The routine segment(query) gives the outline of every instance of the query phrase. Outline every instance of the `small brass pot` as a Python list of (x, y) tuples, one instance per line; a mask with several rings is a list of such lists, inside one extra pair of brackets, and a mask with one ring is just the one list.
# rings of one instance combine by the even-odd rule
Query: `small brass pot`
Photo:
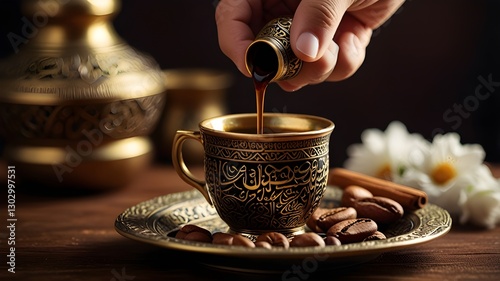
[(292, 23), (292, 17), (280, 17), (273, 20), (266, 24), (257, 35), (254, 41), (247, 48), (245, 56), (245, 62), (247, 70), (251, 74), (255, 66), (269, 70), (273, 69), (276, 74), (269, 82), (273, 82), (290, 79), (298, 75), (302, 67), (302, 61), (295, 56), (291, 47), (290, 38), (290, 30)]

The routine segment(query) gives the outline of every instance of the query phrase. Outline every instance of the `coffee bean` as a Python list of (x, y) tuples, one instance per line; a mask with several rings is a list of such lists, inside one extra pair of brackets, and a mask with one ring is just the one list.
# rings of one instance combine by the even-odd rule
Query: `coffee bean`
[(235, 235), (233, 236), (232, 245), (238, 246), (242, 246), (250, 248), (255, 248), (255, 245), (253, 241), (248, 238), (241, 235)]
[(337, 238), (333, 236), (326, 236), (324, 239), (326, 245), (334, 245), (338, 246), (342, 244), (340, 240)]
[(219, 232), (212, 234), (212, 242), (213, 244), (224, 245), (231, 245), (248, 247), (250, 248), (254, 248), (255, 246), (254, 242), (252, 241), (248, 238), (241, 235), (228, 233)]
[(378, 227), (376, 223), (372, 219), (366, 218), (359, 218), (355, 219), (351, 219), (342, 221), (336, 224), (329, 228), (327, 232), (327, 236), (333, 236), (339, 239), (343, 245), (344, 244), (358, 242), (359, 242), (376, 232)]
[(212, 241), (212, 236), (210, 232), (208, 230), (195, 225), (189, 224), (188, 225), (184, 225), (177, 233), (175, 237), (175, 238), (193, 241), (211, 243)]
[(224, 245), (232, 245), (234, 235), (228, 233), (218, 232), (212, 235), (213, 238), (212, 241), (213, 244)]
[(272, 245), (269, 243), (265, 241), (257, 241), (253, 244), (255, 244), (255, 247), (260, 248), (272, 249)]
[(389, 198), (376, 196), (376, 197), (367, 198), (359, 199), (354, 202), (354, 207), (358, 213), (358, 216), (363, 217), (371, 218), (376, 222), (380, 224), (387, 224), (392, 223), (398, 220), (403, 216), (404, 212), (403, 207), (396, 201)]
[(312, 231), (317, 232), (324, 232), (324, 230), (320, 228), (317, 224), (318, 220), (322, 214), (329, 211), (331, 209), (325, 208), (317, 208), (313, 213), (309, 219), (307, 220), (306, 224)]
[(186, 235), (183, 239), (185, 240), (192, 241), (210, 243), (212, 243), (212, 238), (204, 233), (200, 232), (191, 232), (187, 234)]
[(373, 197), (373, 194), (368, 190), (362, 187), (354, 185), (353, 185), (346, 187), (343, 191), (343, 193), (341, 199), (341, 205), (344, 206), (349, 207), (353, 207), (354, 205), (354, 201), (360, 199)]
[(185, 225), (180, 229), (176, 235), (176, 238), (192, 241), (211, 243), (212, 241), (212, 236), (210, 232), (208, 230), (195, 225), (192, 225), (188, 224), (190, 225)]
[(263, 241), (268, 242), (271, 246), (276, 247), (290, 248), (289, 247), (289, 241), (287, 237), (281, 233), (277, 232), (268, 232), (259, 235), (256, 240), (256, 242)]
[(318, 229), (321, 229), (321, 232), (326, 232), (330, 227), (339, 222), (349, 219), (353, 219), (357, 217), (357, 213), (355, 209), (351, 207), (338, 207), (329, 210), (323, 213), (318, 219), (316, 224)]
[(369, 236), (362, 241), (367, 241), (382, 240), (386, 239), (386, 237), (382, 232), (378, 231), (375, 232), (375, 233)]
[(290, 243), (290, 247), (309, 247), (316, 246), (323, 247), (325, 246), (325, 242), (321, 236), (316, 233), (312, 232), (307, 232), (309, 233), (305, 233), (298, 235), (297, 235), (292, 239)]

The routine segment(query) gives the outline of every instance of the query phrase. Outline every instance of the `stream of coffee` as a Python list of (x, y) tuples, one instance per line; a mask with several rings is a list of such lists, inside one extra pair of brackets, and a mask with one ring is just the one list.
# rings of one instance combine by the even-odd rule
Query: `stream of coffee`
[(264, 134), (264, 100), (267, 87), (276, 74), (278, 69), (278, 63), (276, 55), (271, 47), (266, 44), (255, 45), (255, 50), (253, 53), (251, 58), (252, 62), (252, 66), (251, 73), (255, 88), (256, 100), (257, 124), (257, 134)]
[(264, 123), (263, 119), (264, 111), (264, 100), (266, 89), (273, 75), (270, 72), (260, 71), (258, 67), (254, 67), (254, 69), (252, 72), (252, 77), (254, 82), (256, 98), (257, 120), (257, 134), (264, 134)]

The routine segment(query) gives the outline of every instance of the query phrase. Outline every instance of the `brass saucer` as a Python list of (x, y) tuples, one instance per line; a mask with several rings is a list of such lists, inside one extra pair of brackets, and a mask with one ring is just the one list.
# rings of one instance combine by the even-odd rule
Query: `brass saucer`
[[(279, 248), (269, 249), (219, 245), (182, 240), (174, 238), (175, 232), (184, 224), (194, 224), (206, 228), (212, 232), (223, 231), (228, 231), (228, 227), (219, 217), (215, 209), (209, 205), (198, 191), (194, 190), (186, 192), (176, 193), (158, 197), (138, 204), (129, 208), (116, 218), (115, 227), (118, 233), (133, 240), (158, 246), (173, 250), (193, 253), (194, 258), (200, 263), (213, 268), (242, 272), (256, 273), (285, 272), (293, 266), (310, 265), (314, 263), (319, 270), (330, 270), (362, 263), (373, 259), (385, 252), (417, 245), (437, 238), (445, 234), (451, 229), (452, 221), (447, 211), (435, 205), (429, 204), (424, 208), (407, 214), (398, 222), (383, 231), (388, 238), (383, 240), (355, 243), (338, 246), (291, 248), (287, 249)], [(338, 199), (341, 192), (339, 188), (329, 187), (322, 201), (323, 208), (338, 204)]]

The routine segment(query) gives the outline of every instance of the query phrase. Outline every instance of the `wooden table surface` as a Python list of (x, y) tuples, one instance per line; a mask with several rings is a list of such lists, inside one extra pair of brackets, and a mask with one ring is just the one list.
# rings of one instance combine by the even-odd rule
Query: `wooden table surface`
[[(455, 225), (449, 233), (432, 241), (409, 248), (387, 252), (368, 262), (333, 271), (317, 266), (321, 270), (287, 278), (280, 274), (272, 276), (226, 272), (210, 269), (192, 261), (192, 255), (141, 243), (121, 236), (114, 230), (114, 222), (117, 216), (127, 208), (154, 197), (192, 189), (180, 179), (171, 167), (155, 165), (148, 169), (132, 183), (122, 189), (107, 192), (68, 194), (38, 190), (23, 191), (21, 187), (16, 189), (15, 273), (7, 272), (6, 258), (9, 253), (6, 205), (3, 198), (1, 204), (0, 257), (0, 280), (132, 280), (136, 281), (143, 280), (441, 280), (499, 280), (500, 274), (500, 226), (492, 230), (483, 230)], [(6, 199), (8, 194), (4, 191), (2, 197)]]

